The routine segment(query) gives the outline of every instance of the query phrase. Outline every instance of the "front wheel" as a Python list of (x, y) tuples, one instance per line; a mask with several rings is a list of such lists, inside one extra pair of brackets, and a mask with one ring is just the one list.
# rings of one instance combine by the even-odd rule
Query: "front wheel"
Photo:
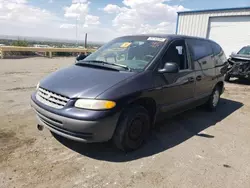
[(220, 100), (220, 89), (217, 85), (217, 87), (215, 87), (207, 103), (207, 105), (208, 109), (212, 111), (215, 110), (218, 105), (218, 104)]
[(148, 135), (150, 128), (151, 123), (150, 118), (148, 112), (144, 107), (137, 105), (133, 105), (128, 108), (122, 113), (118, 123), (113, 137), (113, 141), (116, 147), (124, 151), (132, 151), (137, 149), (141, 146), (148, 136)]

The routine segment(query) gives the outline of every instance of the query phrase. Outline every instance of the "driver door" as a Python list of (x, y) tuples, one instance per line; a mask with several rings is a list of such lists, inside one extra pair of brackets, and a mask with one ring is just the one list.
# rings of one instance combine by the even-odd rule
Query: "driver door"
[(191, 65), (191, 62), (188, 53), (187, 46), (184, 40), (175, 40), (168, 46), (166, 51), (162, 59), (161, 64), (161, 68), (168, 62), (173, 62), (178, 64), (180, 69), (178, 73), (162, 73), (163, 84), (162, 89), (162, 111), (165, 112), (170, 110), (174, 110), (180, 108), (188, 107), (192, 103), (194, 99), (195, 89), (195, 73)]

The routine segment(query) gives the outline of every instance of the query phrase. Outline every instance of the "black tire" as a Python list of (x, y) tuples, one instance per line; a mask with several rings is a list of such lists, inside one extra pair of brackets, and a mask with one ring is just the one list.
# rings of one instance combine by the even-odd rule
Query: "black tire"
[[(221, 92), (219, 87), (217, 86), (216, 86), (213, 91), (212, 94), (211, 94), (209, 99), (206, 105), (208, 110), (210, 111), (214, 111), (217, 107), (219, 103), (220, 99)], [(217, 100), (214, 98), (218, 97)]]
[(225, 81), (229, 82), (230, 80), (230, 75), (228, 74), (226, 74), (224, 78)]
[(150, 117), (149, 116), (148, 112), (144, 107), (137, 105), (133, 105), (128, 108), (122, 113), (113, 136), (113, 141), (115, 145), (117, 148), (127, 152), (128, 151), (132, 151), (138, 149), (144, 142), (148, 136), (151, 125)]

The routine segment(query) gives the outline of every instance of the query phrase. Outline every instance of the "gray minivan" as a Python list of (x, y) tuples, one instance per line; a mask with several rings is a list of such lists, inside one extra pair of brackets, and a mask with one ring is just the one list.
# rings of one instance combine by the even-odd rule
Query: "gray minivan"
[(227, 60), (221, 47), (213, 41), (199, 38), (176, 35), (135, 35), (116, 38), (82, 60), (65, 68), (58, 70), (41, 80), (31, 98), (31, 104), (36, 113), (39, 129), (45, 127), (54, 133), (73, 140), (84, 142), (101, 142), (112, 140), (117, 147), (125, 151), (130, 151), (139, 148), (146, 139), (155, 122), (184, 111), (204, 104), (211, 110), (216, 108), (224, 88), (224, 71), (227, 64)]

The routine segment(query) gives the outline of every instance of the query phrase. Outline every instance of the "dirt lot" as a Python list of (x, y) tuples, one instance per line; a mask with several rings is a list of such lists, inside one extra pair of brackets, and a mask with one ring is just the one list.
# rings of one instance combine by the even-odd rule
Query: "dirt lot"
[(231, 83), (226, 85), (226, 90), (217, 112), (210, 113), (200, 109), (192, 110), (166, 121), (155, 130), (147, 144), (139, 150), (133, 153), (125, 154), (114, 149), (110, 143), (100, 144), (82, 144), (55, 137), (47, 130), (41, 132), (37, 131), (35, 116), (29, 105), (30, 96), (37, 83), (42, 77), (59, 68), (73, 63), (74, 58), (47, 59), (43, 58), (29, 58), (31, 59), (8, 60), (0, 60), (0, 118), (0, 188), (10, 188), (59, 187), (65, 188), (70, 187), (135, 187), (139, 188), (154, 187), (158, 188), (165, 187), (169, 188), (174, 187), (182, 188), (207, 187), (211, 188), (215, 187), (250, 188), (250, 86), (243, 83)]

